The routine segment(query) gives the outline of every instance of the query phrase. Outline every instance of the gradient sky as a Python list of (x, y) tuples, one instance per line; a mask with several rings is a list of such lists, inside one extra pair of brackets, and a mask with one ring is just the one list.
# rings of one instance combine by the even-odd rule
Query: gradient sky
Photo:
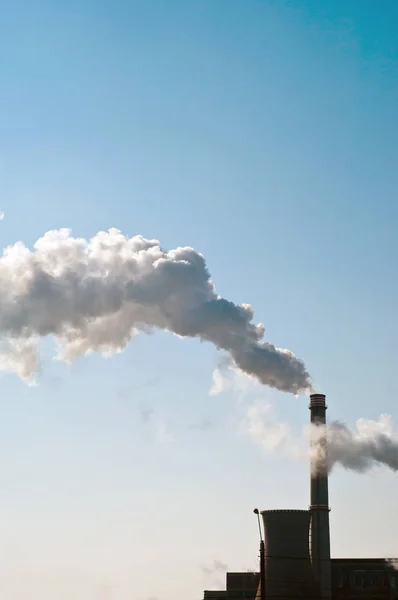
[[(22, 239), (28, 246), (50, 228), (71, 227), (75, 235), (89, 237), (114, 225), (127, 234), (157, 238), (166, 249), (189, 244), (204, 254), (219, 293), (233, 301), (250, 303), (266, 328), (266, 339), (304, 359), (317, 384), (329, 397), (329, 417), (344, 419), (352, 426), (358, 417), (376, 418), (382, 413), (391, 414), (398, 427), (397, 386), (397, 280), (398, 8), (396, 0), (6, 0), (1, 3), (0, 48), (2, 57), (0, 105), (0, 208), (6, 215), (0, 226), (2, 247)], [(258, 540), (252, 508), (306, 508), (309, 502), (308, 465), (265, 453), (248, 438), (239, 425), (252, 398), (273, 402), (277, 416), (299, 429), (308, 419), (307, 400), (259, 387), (242, 395), (234, 388), (216, 397), (208, 395), (219, 356), (212, 346), (163, 334), (138, 337), (126, 352), (107, 360), (95, 356), (80, 360), (70, 368), (50, 359), (50, 341), (44, 350), (44, 368), (37, 387), (28, 387), (10, 374), (1, 377), (0, 462), (0, 594), (3, 600), (149, 600), (200, 600), (203, 588), (219, 587), (223, 569), (207, 572), (216, 559), (232, 570), (256, 569)], [(337, 468), (330, 481), (333, 556), (398, 556), (398, 477), (384, 470), (360, 476)]]

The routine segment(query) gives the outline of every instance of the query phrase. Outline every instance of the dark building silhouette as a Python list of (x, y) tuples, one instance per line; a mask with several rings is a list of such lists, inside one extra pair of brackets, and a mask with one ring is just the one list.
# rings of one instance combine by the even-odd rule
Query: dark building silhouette
[(226, 573), (226, 590), (220, 591), (204, 591), (204, 600), (225, 600), (231, 598), (250, 600), (255, 600), (260, 580), (260, 573), (240, 572), (234, 573)]
[[(364, 559), (357, 558), (335, 559), (331, 558), (331, 594), (332, 600), (398, 600), (398, 560), (374, 559), (370, 558)], [(226, 590), (216, 591), (204, 591), (204, 600), (228, 600), (235, 599), (256, 600), (258, 596), (258, 589), (260, 578), (260, 573), (226, 573)], [(303, 592), (296, 590), (296, 598), (307, 598), (308, 596)], [(266, 593), (266, 598), (271, 600), (272, 596)]]
[[(331, 558), (330, 551), (329, 500), (328, 492), (327, 449), (325, 445), (321, 454), (321, 464), (319, 457), (311, 459), (310, 506), (308, 510), (267, 510), (261, 512), (263, 522), (265, 547), (264, 562), (265, 600), (398, 600), (398, 559), (347, 559)], [(226, 573), (226, 589), (221, 591), (204, 591), (204, 600), (229, 600), (236, 598), (251, 600), (262, 600), (260, 577), (260, 573)], [(326, 400), (324, 394), (312, 394), (310, 400), (311, 424), (323, 426), (326, 424)]]

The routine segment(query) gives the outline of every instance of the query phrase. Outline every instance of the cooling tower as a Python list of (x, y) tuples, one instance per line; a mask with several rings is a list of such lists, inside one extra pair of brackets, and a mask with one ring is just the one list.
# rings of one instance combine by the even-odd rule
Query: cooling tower
[[(316, 581), (319, 582), (320, 590), (320, 596), (322, 600), (330, 600), (331, 594), (331, 573), (330, 550), (329, 509), (328, 484), (328, 474), (326, 460), (327, 452), (327, 448), (324, 449), (325, 463), (322, 465), (311, 464), (311, 504), (310, 508), (311, 516), (311, 559)], [(326, 425), (326, 399), (324, 394), (312, 394), (310, 398), (311, 425)], [(323, 443), (326, 444), (326, 437)]]
[(319, 589), (316, 585), (311, 563), (309, 549), (309, 538), (310, 512), (306, 510), (269, 510), (261, 512), (264, 526), (265, 552), (265, 597), (270, 599), (287, 600), (294, 598), (319, 598)]

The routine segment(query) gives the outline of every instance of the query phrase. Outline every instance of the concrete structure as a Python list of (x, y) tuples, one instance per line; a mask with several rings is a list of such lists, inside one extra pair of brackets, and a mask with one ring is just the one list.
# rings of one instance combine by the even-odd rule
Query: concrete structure
[[(307, 600), (398, 600), (398, 559), (332, 559), (330, 554), (329, 501), (326, 436), (320, 443), (320, 452), (312, 459), (310, 485), (310, 510), (269, 510), (261, 512), (264, 529), (265, 553), (264, 562), (265, 584), (265, 600), (292, 600), (293, 598)], [(250, 600), (261, 600), (260, 573), (227, 573), (226, 589), (221, 591), (205, 591), (204, 596), (205, 600), (228, 600), (235, 598)], [(326, 397), (322, 394), (313, 394), (310, 398), (311, 425), (324, 427), (326, 423)]]
[(318, 597), (318, 591), (310, 558), (309, 545), (310, 512), (306, 510), (270, 510), (262, 512), (264, 528), (265, 554), (265, 598), (284, 599), (301, 597), (310, 598)]
[(226, 573), (226, 590), (218, 591), (204, 591), (204, 600), (224, 600), (234, 598), (238, 598), (246, 600), (255, 600), (260, 580), (260, 573), (240, 572), (235, 573)]
[[(311, 529), (310, 534), (311, 557), (314, 574), (320, 588), (320, 596), (322, 600), (330, 600), (331, 594), (330, 538), (329, 525), (329, 505), (328, 482), (327, 455), (326, 438), (319, 443), (324, 445), (321, 454), (323, 461), (311, 462), (310, 495)], [(310, 400), (311, 426), (326, 427), (326, 399), (324, 394), (312, 394)]]
[[(398, 559), (391, 560), (381, 559), (335, 559), (331, 558), (331, 593), (332, 600), (398, 600)], [(204, 591), (204, 600), (230, 600), (234, 599), (257, 600), (256, 592), (260, 577), (260, 573), (227, 573), (226, 582), (226, 589), (221, 591)], [(296, 598), (305, 600), (308, 596), (298, 594)], [(273, 596), (267, 595), (268, 600), (273, 600)]]
[(390, 560), (382, 559), (332, 559), (331, 563), (332, 567), (332, 596), (333, 600), (358, 600), (362, 599), (387, 600), (396, 600), (398, 597), (398, 560), (394, 559)]

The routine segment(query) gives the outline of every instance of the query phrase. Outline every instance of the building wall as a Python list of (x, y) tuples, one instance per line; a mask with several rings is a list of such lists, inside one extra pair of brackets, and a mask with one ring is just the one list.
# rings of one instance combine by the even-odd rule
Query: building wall
[(398, 599), (398, 581), (397, 560), (388, 561), (384, 559), (332, 559), (332, 596), (333, 600), (358, 600), (368, 598), (384, 600), (389, 600)]
[(225, 600), (229, 597), (226, 591), (221, 591), (205, 590), (204, 593), (204, 600)]
[[(332, 600), (398, 600), (398, 559), (357, 559), (332, 559), (331, 563), (332, 579)], [(230, 600), (238, 598), (246, 600), (254, 600), (259, 582), (259, 573), (227, 573), (226, 580), (226, 590), (220, 591), (205, 591), (204, 600)]]
[(229, 600), (231, 599), (254, 600), (259, 583), (260, 577), (259, 573), (244, 572), (226, 573), (226, 590), (220, 591), (206, 590), (204, 593), (204, 600)]

